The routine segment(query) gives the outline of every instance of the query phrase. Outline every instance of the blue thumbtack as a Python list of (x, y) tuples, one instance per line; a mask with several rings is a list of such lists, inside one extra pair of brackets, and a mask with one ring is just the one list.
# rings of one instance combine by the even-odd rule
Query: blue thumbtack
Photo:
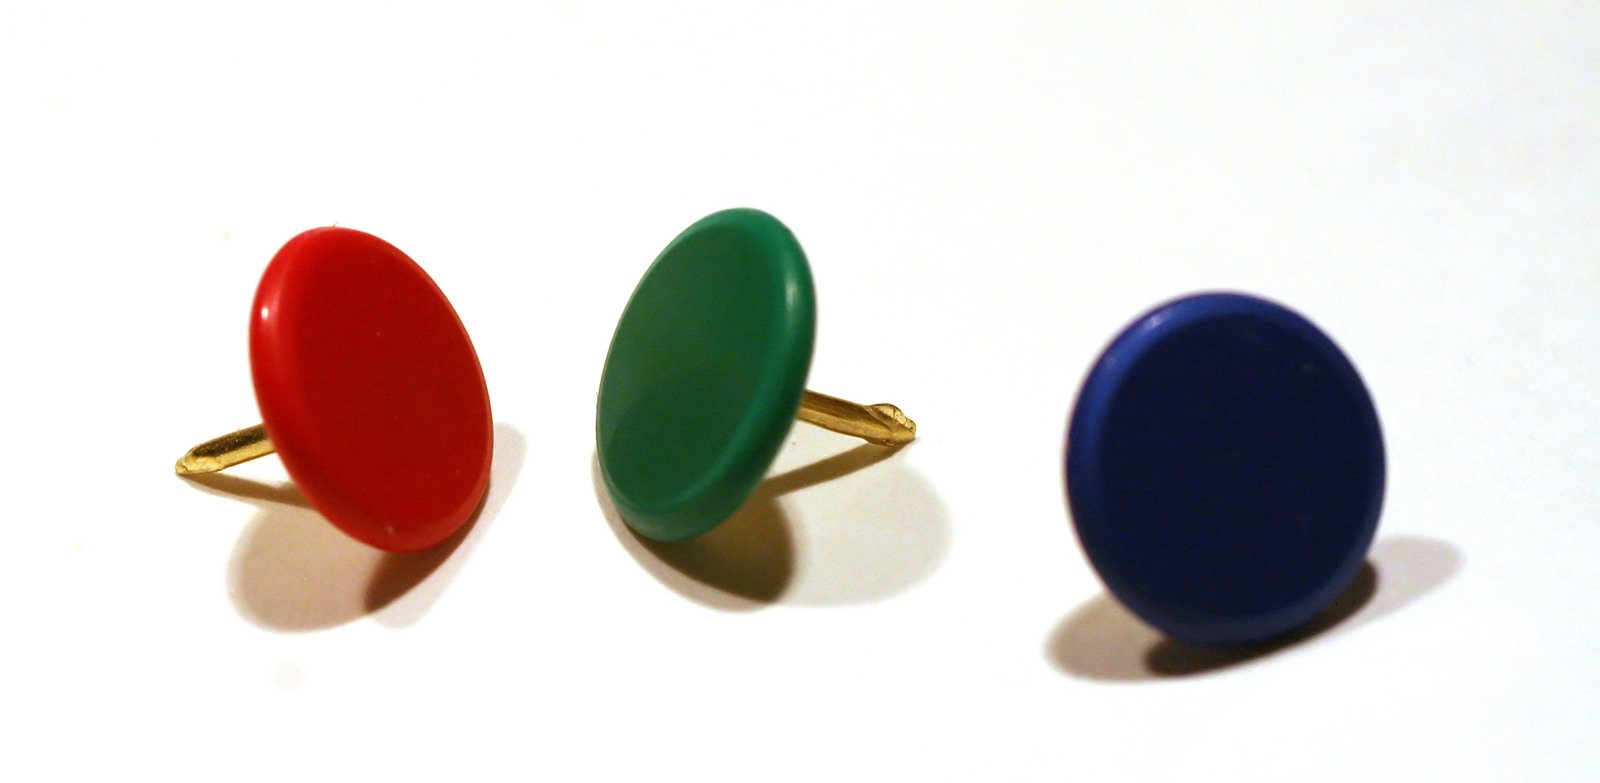
[(1298, 314), (1268, 301), (1236, 294), (1200, 294), (1165, 303), (1137, 319), (1110, 343), (1087, 377), (1071, 418), (1065, 462), (1068, 500), (1082, 546), (1107, 587), (1131, 611), (1175, 640), (1196, 645), (1241, 645), (1272, 640), (1303, 625), (1334, 601), (1356, 576), (1376, 530), (1385, 486), (1385, 452), (1372, 400), (1352, 364), (1327, 336)]

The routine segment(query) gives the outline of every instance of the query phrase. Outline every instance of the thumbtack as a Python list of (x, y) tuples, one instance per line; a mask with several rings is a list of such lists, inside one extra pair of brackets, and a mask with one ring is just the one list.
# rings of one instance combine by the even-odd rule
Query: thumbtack
[(1270, 641), (1301, 627), (1334, 602), (1356, 576), (1377, 528), (1385, 483), (1385, 454), (1376, 410), (1364, 384), (1345, 354), (1311, 322), (1280, 305), (1238, 294), (1201, 294), (1175, 300), (1143, 314), (1112, 341), (1087, 376), (1072, 414), (1065, 457), (1068, 501), (1082, 547), (1112, 594), (1139, 617), (1177, 641), (1200, 645), (1238, 645)]
[(492, 423), (487, 389), (471, 339), (448, 300), (424, 270), (400, 250), (377, 237), (350, 229), (330, 227), (309, 230), (288, 241), (269, 263), (256, 292), (249, 333), (252, 377), (263, 423), (197, 445), (176, 462), (180, 477), (209, 473), (277, 452), (288, 474), (315, 510), (350, 536), (380, 549), (402, 553), (427, 549), (449, 538), (475, 513), (487, 488), (492, 451)]
[(815, 298), (810, 267), (796, 238), (777, 218), (754, 209), (732, 209), (707, 216), (680, 233), (660, 254), (637, 285), (619, 321), (606, 358), (597, 400), (597, 454), (604, 482), (623, 519), (641, 536), (662, 541), (686, 540), (704, 534), (735, 512), (761, 482), (796, 419), (888, 448), (914, 440), (916, 424), (891, 404), (862, 405), (804, 389), (815, 341)]

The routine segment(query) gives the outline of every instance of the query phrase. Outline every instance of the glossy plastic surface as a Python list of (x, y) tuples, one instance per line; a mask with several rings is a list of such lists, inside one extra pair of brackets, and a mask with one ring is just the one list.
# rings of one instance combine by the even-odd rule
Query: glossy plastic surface
[(815, 327), (815, 302), (811, 275), (803, 251), (790, 231), (770, 215), (748, 208), (714, 213), (691, 226), (669, 244), (642, 278), (621, 316), (604, 367), (597, 404), (597, 449), (605, 483), (621, 515), (640, 535), (659, 540), (680, 540), (699, 536), (733, 513), (761, 481), (796, 418), (812, 353)]
[(1082, 546), (1109, 589), (1132, 611), (1173, 638), (1194, 644), (1241, 644), (1268, 640), (1300, 627), (1333, 601), (1355, 576), (1377, 527), (1385, 479), (1385, 459), (1378, 419), (1368, 393), (1350, 362), (1325, 335), (1299, 315), (1264, 300), (1233, 294), (1205, 294), (1170, 302), (1139, 318), (1111, 344), (1087, 378), (1072, 417), (1066, 461), (1069, 501)]
[(423, 550), (449, 538), (476, 510), (487, 487), (492, 450), (492, 423), (487, 389), (471, 340), (447, 299), (422, 268), (395, 247), (374, 236), (345, 228), (318, 228), (293, 237), (272, 259), (258, 287), (250, 331), (250, 352), (255, 387), (265, 428), (291, 477), (314, 508), (349, 535), (372, 546), (398, 552)]

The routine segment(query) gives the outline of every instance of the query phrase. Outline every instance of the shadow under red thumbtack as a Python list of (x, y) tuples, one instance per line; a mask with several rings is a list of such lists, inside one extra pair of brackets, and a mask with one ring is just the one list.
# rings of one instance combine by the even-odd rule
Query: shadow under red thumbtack
[(211, 493), (252, 502), (259, 510), (241, 532), (228, 565), (228, 590), (240, 614), (255, 624), (274, 630), (296, 632), (331, 628), (370, 615), (385, 625), (406, 626), (420, 619), (443, 592), (490, 527), (515, 484), (527, 450), (524, 437), (504, 423), (496, 427), (496, 455), (488, 493), (476, 513), (451, 537), (434, 548), (416, 553), (385, 553), (349, 538), (327, 524), (292, 484), (270, 483), (217, 474), (197, 478), (194, 483)]

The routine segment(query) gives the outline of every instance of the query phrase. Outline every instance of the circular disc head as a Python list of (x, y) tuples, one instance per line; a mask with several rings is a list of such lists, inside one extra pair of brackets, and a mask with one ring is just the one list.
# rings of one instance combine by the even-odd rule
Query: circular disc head
[(295, 236), (274, 257), (263, 276), (255, 300), (250, 337), (253, 378), (264, 425), (287, 470), (313, 507), (352, 537), (380, 549), (403, 552), (426, 549), (448, 538), (474, 514), (486, 490), (492, 453), (492, 424), (486, 384), (469, 336), (445, 296), (426, 273), (404, 253), (375, 236), (344, 228), (319, 228)]
[(1137, 615), (1175, 639), (1196, 644), (1242, 644), (1269, 640), (1304, 624), (1334, 600), (1356, 575), (1377, 526), (1385, 479), (1384, 450), (1374, 405), (1354, 368), (1334, 343), (1303, 317), (1274, 304), (1241, 295), (1207, 294), (1176, 300), (1141, 317), (1116, 338), (1089, 374), (1072, 415), (1066, 460), (1069, 503), (1083, 548), (1110, 590)]
[(757, 210), (738, 209), (716, 213), (692, 225), (668, 245), (641, 279), (619, 321), (605, 363), (597, 405), (597, 450), (604, 481), (621, 515), (640, 535), (659, 540), (682, 540), (701, 535), (734, 512), (762, 480), (797, 415), (814, 343), (815, 301), (809, 266), (793, 234), (773, 217)]

